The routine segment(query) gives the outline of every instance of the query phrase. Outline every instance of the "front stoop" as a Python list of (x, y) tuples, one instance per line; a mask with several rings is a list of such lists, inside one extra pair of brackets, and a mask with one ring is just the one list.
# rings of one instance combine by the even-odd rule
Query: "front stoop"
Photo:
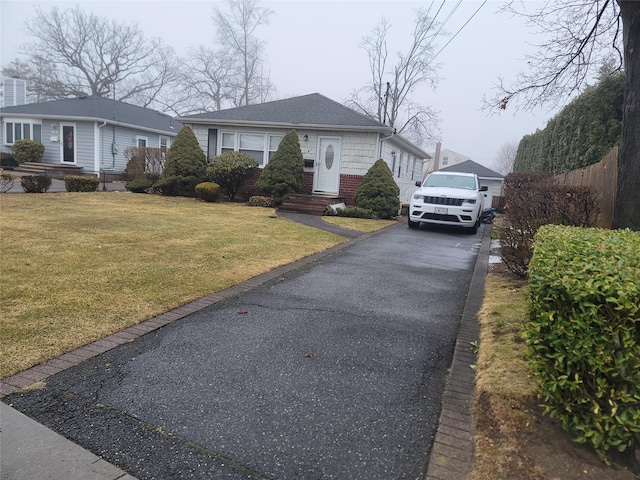
[(344, 202), (344, 198), (336, 196), (324, 196), (301, 194), (291, 194), (278, 208), (279, 211), (316, 215), (320, 216), (324, 214), (328, 206), (331, 205)]

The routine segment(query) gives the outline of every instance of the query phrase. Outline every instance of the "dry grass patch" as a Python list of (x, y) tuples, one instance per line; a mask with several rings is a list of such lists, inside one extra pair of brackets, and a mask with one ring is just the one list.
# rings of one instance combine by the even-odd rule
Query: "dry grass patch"
[(321, 220), (343, 228), (366, 233), (371, 232), (399, 223), (395, 220), (366, 219), (334, 216), (333, 216), (323, 216)]
[(274, 210), (231, 204), (204, 203), (188, 199), (111, 192), (107, 193), (80, 193), (3, 195), (0, 201), (0, 223), (2, 230), (2, 276), (0, 325), (2, 329), (0, 340), (0, 379), (195, 299), (229, 287), (257, 275), (343, 242), (343, 237), (275, 217)]

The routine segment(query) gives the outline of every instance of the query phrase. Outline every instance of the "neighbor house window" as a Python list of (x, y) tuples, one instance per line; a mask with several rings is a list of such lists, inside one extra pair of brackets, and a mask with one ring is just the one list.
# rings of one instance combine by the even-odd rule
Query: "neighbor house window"
[(160, 150), (164, 153), (166, 153), (169, 147), (170, 143), (169, 137), (166, 137), (160, 136), (159, 143)]
[(444, 156), (442, 159), (442, 164), (443, 166), (448, 165), (448, 156)]
[(139, 147), (147, 147), (148, 141), (148, 137), (136, 136), (136, 146)]
[(42, 142), (42, 128), (41, 124), (30, 122), (5, 122), (5, 135), (4, 144), (10, 145), (19, 140), (26, 139)]

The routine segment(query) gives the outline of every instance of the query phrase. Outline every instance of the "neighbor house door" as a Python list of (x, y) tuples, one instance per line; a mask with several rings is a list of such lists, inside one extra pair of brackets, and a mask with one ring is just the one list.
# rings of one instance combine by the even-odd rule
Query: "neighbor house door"
[(62, 132), (61, 145), (61, 159), (62, 163), (76, 163), (76, 136), (75, 125), (71, 124), (62, 124), (61, 127)]
[(318, 150), (316, 160), (316, 169), (314, 177), (314, 192), (328, 194), (338, 194), (339, 189), (341, 151), (341, 137), (318, 137)]

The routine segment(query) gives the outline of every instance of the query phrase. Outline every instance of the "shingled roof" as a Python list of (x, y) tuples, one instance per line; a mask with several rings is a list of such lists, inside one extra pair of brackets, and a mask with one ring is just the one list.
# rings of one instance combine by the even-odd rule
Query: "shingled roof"
[(87, 96), (7, 107), (0, 109), (0, 115), (5, 116), (15, 115), (20, 116), (31, 116), (43, 118), (65, 120), (96, 121), (105, 121), (122, 125), (174, 134), (178, 131), (181, 125), (175, 125), (171, 128), (172, 122), (170, 116), (150, 109), (98, 96)]
[(322, 128), (339, 128), (343, 130), (362, 130), (392, 133), (392, 128), (371, 118), (357, 112), (335, 101), (317, 93), (258, 104), (187, 116), (179, 117), (178, 120), (184, 123), (202, 123), (230, 125), (269, 125), (274, 126)]
[(486, 167), (471, 160), (468, 160), (463, 162), (447, 167), (440, 169), (440, 171), (460, 172), (469, 173), (475, 173), (479, 178), (490, 179), (488, 178), (499, 179), (503, 179), (504, 176)]

